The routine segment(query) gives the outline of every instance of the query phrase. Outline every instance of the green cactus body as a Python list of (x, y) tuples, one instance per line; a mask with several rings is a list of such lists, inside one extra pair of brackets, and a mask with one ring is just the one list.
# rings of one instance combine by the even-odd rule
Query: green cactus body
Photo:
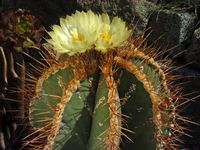
[[(44, 72), (36, 82), (35, 95), (31, 100), (29, 118), (35, 134), (35, 138), (29, 139), (25, 142), (25, 146), (37, 144), (37, 148), (44, 149), (54, 149), (58, 150), (62, 149), (73, 150), (77, 149), (102, 150), (112, 150), (120, 148), (125, 149), (157, 149), (161, 149), (166, 146), (170, 146), (171, 137), (174, 136), (172, 132), (175, 119), (173, 113), (175, 109), (172, 99), (170, 101), (171, 94), (167, 86), (165, 75), (160, 66), (151, 58), (142, 51), (129, 51), (123, 50), (118, 53), (115, 51), (105, 54), (98, 53), (93, 51), (78, 56), (70, 57), (57, 63), (53, 64)], [(91, 63), (91, 57), (99, 55), (99, 60), (94, 59)], [(124, 54), (128, 56), (129, 60), (123, 59)], [(99, 75), (98, 68), (103, 72)], [(94, 78), (94, 75), (100, 76), (99, 78)], [(99, 86), (94, 87), (94, 83)], [(90, 59), (86, 60), (87, 56)], [(163, 144), (165, 141), (167, 144)]]

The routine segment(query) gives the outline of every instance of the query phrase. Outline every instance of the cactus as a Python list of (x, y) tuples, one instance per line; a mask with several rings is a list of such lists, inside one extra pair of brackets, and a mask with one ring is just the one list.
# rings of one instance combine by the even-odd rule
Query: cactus
[(131, 32), (120, 18), (114, 17), (111, 21), (107, 14), (98, 15), (89, 10), (88, 12), (77, 12), (71, 16), (67, 16), (60, 19), (60, 26), (56, 25), (52, 26), (52, 31), (48, 32), (50, 39), (47, 38), (45, 45), (46, 50), (41, 49), (42, 56), (42, 60), (28, 54), (32, 61), (31, 65), (25, 65), (26, 71), (26, 76), (24, 90), (26, 97), (24, 111), (25, 112), (26, 132), (23, 133), (22, 144), (19, 149), (60, 150), (60, 149), (73, 150), (89, 150), (146, 149), (157, 149), (161, 150), (166, 149), (178, 149), (180, 135), (184, 133), (185, 128), (181, 127), (182, 122), (190, 122), (178, 114), (178, 106), (183, 103), (177, 86), (172, 89), (173, 81), (173, 76), (170, 76), (170, 61), (162, 58), (163, 54), (158, 53), (157, 49), (146, 46), (145, 40), (131, 36)]
[[(161, 149), (165, 147), (173, 146), (173, 134), (173, 130), (177, 130), (178, 126), (175, 126), (176, 112), (173, 96), (169, 91), (166, 82), (165, 76), (160, 68), (157, 68), (158, 64), (148, 57), (142, 51), (128, 51), (121, 51), (117, 56), (112, 53), (104, 55), (98, 53), (103, 59), (96, 62), (88, 62), (84, 59), (88, 57), (89, 53), (84, 56), (73, 57), (53, 65), (42, 74), (35, 87), (36, 92), (35, 97), (31, 100), (30, 119), (31, 124), (38, 135), (32, 140), (28, 142), (36, 143), (38, 147), (46, 149), (118, 149), (120, 146), (126, 149), (130, 148), (141, 149), (154, 149), (156, 148)], [(126, 142), (126, 144), (120, 144), (121, 136), (126, 136), (123, 130), (127, 132), (136, 132), (136, 135), (132, 134), (127, 138), (133, 142)], [(99, 78), (94, 78), (95, 72), (100, 67), (101, 73)], [(123, 55), (129, 55), (129, 61), (123, 59)], [(153, 139), (155, 133), (157, 142), (149, 139)], [(98, 85), (96, 89), (93, 88), (93, 84)], [(42, 140), (40, 147), (37, 143)], [(101, 64), (97, 69), (97, 62)], [(127, 119), (129, 117), (134, 118), (134, 120)], [(141, 109), (142, 113), (136, 112)], [(134, 117), (137, 113), (138, 115)]]
[[(76, 149), (87, 150), (145, 149), (177, 149), (180, 136), (184, 131), (184, 129), (179, 123), (187, 120), (179, 115), (177, 110), (182, 98), (178, 95), (179, 91), (179, 87), (172, 87), (173, 77), (169, 75), (170, 65), (170, 61), (161, 58), (162, 54), (156, 52), (157, 49), (145, 46), (145, 42), (139, 38), (130, 38), (131, 31), (127, 29), (124, 22), (116, 16), (111, 22), (107, 14), (97, 15), (90, 11), (86, 12), (77, 12), (71, 16), (60, 19), (60, 26), (56, 25), (52, 26), (53, 31), (49, 32), (50, 38), (46, 47), (50, 54), (45, 58), (46, 64), (39, 63), (29, 73), (30, 77), (27, 95), (29, 102), (29, 110), (28, 118), (29, 130), (23, 139), (23, 144), (22, 149), (52, 149), (57, 150), (64, 149), (69, 150)], [(37, 77), (33, 76), (37, 73)]]

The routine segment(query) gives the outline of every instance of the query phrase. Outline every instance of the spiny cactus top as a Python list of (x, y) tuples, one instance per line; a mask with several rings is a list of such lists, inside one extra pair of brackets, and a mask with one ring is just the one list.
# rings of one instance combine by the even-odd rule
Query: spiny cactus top
[(66, 16), (66, 18), (61, 18), (60, 21), (60, 26), (56, 25), (52, 26), (52, 31), (47, 33), (50, 35), (51, 39), (49, 39), (46, 41), (52, 45), (54, 50), (55, 50), (59, 53), (66, 53), (71, 56), (79, 53), (83, 53), (88, 50), (93, 49), (103, 52), (105, 52), (113, 48), (120, 47), (125, 43), (127, 39), (130, 35), (131, 31), (125, 26), (125, 22), (123, 22), (120, 18), (116, 17), (114, 17), (111, 22), (110, 19), (108, 15), (106, 14), (99, 15), (95, 14), (91, 11), (85, 12), (77, 12), (71, 16)]

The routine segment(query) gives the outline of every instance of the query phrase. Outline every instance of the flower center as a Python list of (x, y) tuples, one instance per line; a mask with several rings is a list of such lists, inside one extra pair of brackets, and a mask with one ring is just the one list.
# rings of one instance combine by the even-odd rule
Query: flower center
[(111, 35), (109, 33), (110, 30), (110, 26), (108, 24), (104, 24), (103, 29), (103, 33), (102, 31), (101, 37), (104, 41), (108, 42), (111, 38)]
[(75, 27), (74, 30), (73, 28), (71, 32), (72, 38), (74, 41), (78, 41), (83, 42), (85, 38), (84, 37), (84, 36), (80, 34), (79, 35), (77, 30)]
[(109, 41), (111, 39), (111, 35), (107, 32), (104, 32), (102, 35), (102, 39), (105, 41)]

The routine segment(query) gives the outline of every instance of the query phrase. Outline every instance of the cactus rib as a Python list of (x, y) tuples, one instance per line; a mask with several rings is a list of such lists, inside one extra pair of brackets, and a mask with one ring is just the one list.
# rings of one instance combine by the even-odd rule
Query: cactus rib
[(129, 58), (141, 58), (141, 59), (146, 61), (149, 65), (150, 64), (155, 67), (156, 70), (158, 70), (158, 72), (162, 79), (162, 84), (166, 92), (169, 94), (170, 92), (167, 86), (166, 79), (166, 75), (163, 70), (162, 70), (160, 65), (151, 57), (150, 56), (145, 54), (143, 51), (135, 49), (136, 50), (124, 50), (119, 52), (119, 54), (121, 57), (125, 57), (125, 56)]
[(158, 104), (160, 100), (160, 96), (155, 92), (153, 92), (154, 90), (154, 88), (152, 84), (147, 78), (145, 74), (138, 70), (137, 66), (135, 65), (131, 62), (129, 62), (119, 57), (115, 57), (115, 61), (120, 65), (127, 69), (128, 71), (135, 75), (138, 80), (143, 83), (144, 87), (149, 94), (151, 98), (153, 107), (153, 116), (154, 120), (153, 118), (155, 124), (159, 127), (160, 125), (157, 121), (156, 116), (157, 118), (158, 110)]
[(121, 110), (120, 101), (117, 88), (117, 84), (115, 83), (113, 75), (114, 75), (114, 72), (112, 68), (113, 64), (108, 62), (107, 64), (101, 67), (102, 73), (104, 74), (108, 90), (108, 99), (107, 101), (109, 109), (109, 113), (110, 127), (108, 128), (107, 135), (106, 146), (107, 144), (107, 149), (112, 150), (117, 150), (119, 147), (119, 145), (121, 137)]
[[(169, 126), (176, 124), (175, 119), (176, 112), (175, 111), (175, 107), (172, 101), (172, 99), (168, 99), (165, 94), (163, 95), (162, 93), (155, 91), (155, 89), (152, 83), (148, 79), (146, 74), (139, 70), (137, 66), (133, 63), (131, 61), (127, 61), (122, 58), (118, 57), (115, 57), (115, 60), (117, 64), (118, 64), (129, 71), (130, 72), (135, 75), (136, 78), (141, 82), (142, 82), (144, 87), (149, 94), (151, 98), (152, 103), (153, 119), (154, 122), (157, 127), (157, 135), (156, 133), (157, 140), (158, 142), (163, 143), (162, 140), (163, 137), (162, 136), (166, 137), (165, 140), (165, 144), (167, 143), (168, 144), (170, 143), (171, 148), (172, 147), (174, 143), (172, 143), (171, 138), (171, 136), (176, 136), (174, 135), (168, 131), (169, 130), (175, 126)], [(167, 105), (165, 109), (173, 111), (172, 112), (172, 116), (171, 114), (169, 115), (170, 112), (163, 111), (161, 108), (162, 104), (163, 104)], [(161, 145), (158, 145), (158, 148), (162, 148), (164, 145), (165, 147), (168, 145), (159, 144)], [(169, 121), (166, 125), (166, 117), (170, 119), (167, 120)], [(165, 130), (167, 130), (167, 131), (165, 134)], [(170, 96), (168, 95), (167, 95), (168, 97)]]
[[(59, 127), (61, 122), (63, 113), (64, 111), (65, 105), (67, 105), (67, 104), (70, 100), (74, 91), (76, 91), (78, 87), (80, 84), (80, 82), (81, 78), (79, 79), (74, 79), (71, 81), (70, 82), (66, 91), (65, 89), (64, 92), (62, 95), (61, 100), (56, 106), (55, 111), (55, 116), (54, 114), (53, 118), (50, 131), (50, 135), (48, 135), (47, 142), (47, 143), (44, 148), (44, 150), (51, 150), (53, 146), (54, 142), (55, 139), (58, 133), (60, 127)], [(79, 72), (74, 72), (77, 73)]]

